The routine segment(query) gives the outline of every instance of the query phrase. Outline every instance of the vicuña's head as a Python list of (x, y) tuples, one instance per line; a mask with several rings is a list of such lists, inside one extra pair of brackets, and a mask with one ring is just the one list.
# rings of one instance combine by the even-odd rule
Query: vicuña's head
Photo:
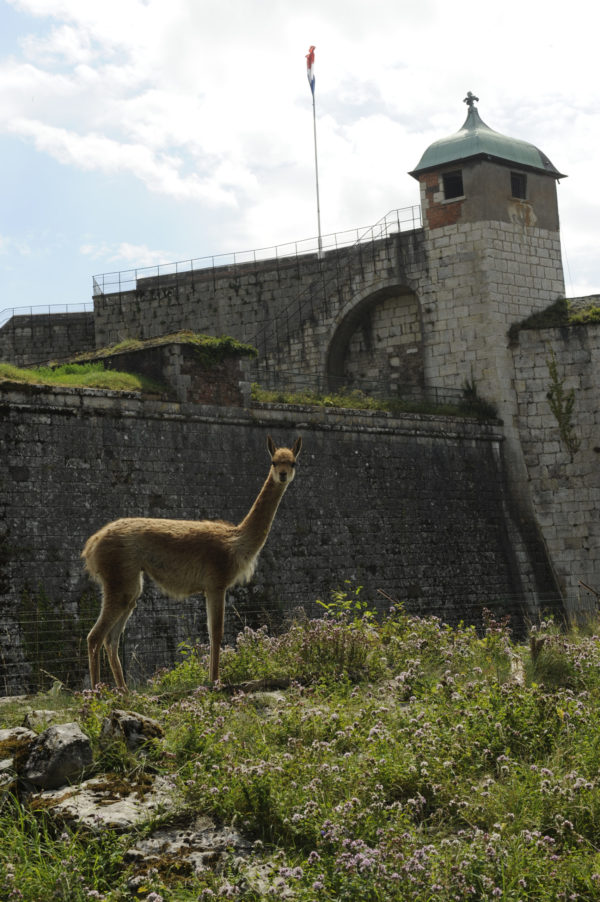
[(272, 477), (276, 483), (285, 484), (289, 483), (294, 479), (296, 462), (302, 446), (302, 440), (299, 436), (291, 449), (283, 447), (277, 449), (272, 438), (269, 434), (267, 440), (267, 445), (269, 453), (271, 457), (272, 471)]

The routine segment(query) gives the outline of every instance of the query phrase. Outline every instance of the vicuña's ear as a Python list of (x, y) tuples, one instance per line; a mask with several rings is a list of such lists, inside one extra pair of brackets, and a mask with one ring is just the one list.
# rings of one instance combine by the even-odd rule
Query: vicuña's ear
[(274, 442), (270, 434), (267, 437), (267, 445), (270, 456), (273, 457), (276, 451), (276, 447)]
[(302, 440), (301, 436), (299, 436), (293, 446), (292, 450), (296, 459), (299, 455), (302, 447)]

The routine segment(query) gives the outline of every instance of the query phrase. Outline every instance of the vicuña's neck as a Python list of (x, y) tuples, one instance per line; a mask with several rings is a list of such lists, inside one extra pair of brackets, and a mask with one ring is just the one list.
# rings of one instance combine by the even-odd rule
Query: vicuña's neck
[(266, 541), (279, 504), (288, 484), (277, 482), (269, 474), (259, 494), (247, 515), (239, 525), (238, 529), (243, 536), (249, 550), (259, 551)]

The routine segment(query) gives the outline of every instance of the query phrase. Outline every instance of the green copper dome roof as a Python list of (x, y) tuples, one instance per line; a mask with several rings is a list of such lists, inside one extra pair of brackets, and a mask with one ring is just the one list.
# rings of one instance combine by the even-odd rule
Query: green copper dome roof
[(488, 127), (481, 119), (474, 102), (479, 99), (469, 92), (465, 101), (469, 107), (468, 115), (461, 129), (453, 135), (434, 142), (424, 153), (416, 168), (409, 173), (415, 177), (420, 173), (437, 169), (448, 164), (480, 157), (509, 163), (523, 168), (542, 172), (557, 179), (566, 177), (556, 169), (546, 155), (533, 145), (521, 140), (507, 137)]

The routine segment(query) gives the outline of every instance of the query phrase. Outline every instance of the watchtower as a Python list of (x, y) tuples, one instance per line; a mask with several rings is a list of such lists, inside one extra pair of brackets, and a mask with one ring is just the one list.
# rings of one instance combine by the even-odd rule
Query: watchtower
[[(480, 395), (494, 402), (504, 425), (510, 510), (524, 542), (523, 549), (530, 561), (545, 559), (550, 563), (535, 514), (520, 438), (513, 358), (507, 337), (510, 326), (564, 296), (556, 184), (563, 176), (540, 149), (522, 140), (506, 137), (484, 124), (475, 105), (478, 99), (470, 91), (464, 101), (469, 109), (461, 130), (430, 145), (411, 174), (419, 181), (428, 274), (426, 290), (422, 294), (425, 381), (432, 384), (454, 386), (474, 382)], [(557, 592), (558, 584), (536, 577), (538, 595)]]
[(464, 101), (469, 106), (466, 121), (458, 132), (433, 143), (410, 174), (419, 181), (426, 252), (430, 271), (426, 296), (422, 296), (425, 349), (425, 378), (432, 384), (458, 387), (466, 380), (476, 380), (480, 392), (496, 402), (504, 419), (513, 415), (512, 364), (507, 335), (510, 325), (564, 296), (556, 184), (563, 176), (540, 149), (522, 140), (506, 137), (484, 124), (475, 105), (478, 100), (470, 91)]

